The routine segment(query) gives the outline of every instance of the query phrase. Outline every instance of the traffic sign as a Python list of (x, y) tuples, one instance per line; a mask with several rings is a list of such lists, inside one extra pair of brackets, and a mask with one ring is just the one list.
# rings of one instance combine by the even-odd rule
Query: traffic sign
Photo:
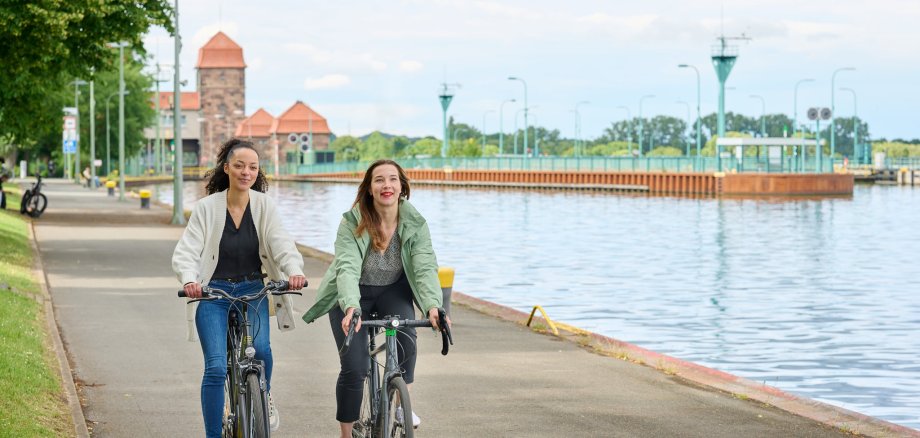
[(77, 143), (76, 140), (64, 140), (63, 143), (63, 153), (68, 154), (72, 154), (76, 153), (76, 147)]

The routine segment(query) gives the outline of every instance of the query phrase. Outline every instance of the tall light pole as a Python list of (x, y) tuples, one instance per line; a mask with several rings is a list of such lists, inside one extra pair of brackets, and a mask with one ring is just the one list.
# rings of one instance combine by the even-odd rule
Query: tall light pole
[(811, 78), (808, 78), (797, 81), (794, 87), (794, 100), (793, 123), (793, 135), (794, 137), (798, 134), (797, 115), (797, 99), (798, 87), (803, 83), (812, 82), (816, 81)]
[(643, 101), (648, 98), (654, 98), (654, 95), (645, 95), (640, 98), (639, 105), (639, 118), (638, 141), (638, 157), (642, 157), (643, 141), (643, 128), (642, 107)]
[(766, 137), (765, 126), (765, 101), (763, 97), (759, 95), (753, 95), (753, 94), (748, 97), (755, 99), (759, 99), (761, 102), (762, 107), (761, 124), (761, 137)]
[[(111, 174), (111, 169), (110, 144), (110, 137), (109, 114), (109, 105), (111, 98), (119, 94), (117, 91), (109, 95), (106, 99), (106, 175)], [(130, 94), (129, 91), (125, 91), (124, 94)]]
[(182, 169), (183, 161), (183, 150), (181, 124), (181, 97), (180, 68), (181, 38), (179, 30), (179, 13), (178, 0), (175, 0), (174, 7), (174, 41), (175, 45), (174, 80), (174, 117), (173, 121), (175, 150), (174, 175), (174, 190), (173, 215), (171, 223), (177, 225), (184, 225), (185, 221), (183, 203), (183, 173)]
[(73, 173), (74, 181), (79, 182), (81, 173), (80, 164), (80, 144), (79, 140), (80, 136), (79, 122), (80, 118), (78, 102), (79, 94), (79, 86), (89, 84), (85, 81), (80, 79), (76, 79), (71, 83), (75, 86), (74, 107), (76, 111), (76, 122), (77, 144), (76, 149), (75, 147), (74, 166), (75, 172)]
[(488, 110), (483, 113), (482, 128), (482, 142), (481, 149), (482, 147), (481, 156), (484, 157), (485, 155), (486, 130), (486, 117), (489, 113), (493, 113), (496, 111), (492, 110)]
[(700, 100), (701, 91), (700, 82), (700, 75), (699, 71), (695, 66), (688, 64), (681, 64), (677, 66), (680, 68), (691, 68), (695, 71), (697, 80), (697, 103), (696, 108), (697, 112), (696, 135), (696, 146), (697, 158), (701, 157), (701, 123)]
[(832, 171), (833, 173), (833, 163), (835, 152), (835, 100), (834, 96), (835, 84), (835, 78), (838, 73), (842, 71), (853, 71), (856, 69), (852, 67), (837, 68), (832, 74), (831, 85), (831, 115), (830, 124), (831, 128), (830, 132), (831, 142), (830, 156)]
[(125, 42), (109, 43), (110, 47), (117, 47), (119, 50), (119, 89), (118, 93), (119, 97), (119, 201), (125, 201), (125, 176), (124, 172), (125, 164), (124, 117), (124, 98), (125, 92), (124, 69), (124, 48), (129, 44)]
[(89, 161), (90, 171), (90, 178), (89, 185), (95, 189), (95, 179), (96, 175), (95, 164), (95, 108), (94, 85), (94, 71), (93, 74), (93, 78), (90, 82), (89, 112), (90, 116), (90, 153)]
[(632, 121), (631, 113), (630, 109), (626, 106), (618, 106), (615, 108), (625, 110), (627, 114), (627, 127), (626, 132), (627, 130), (628, 146), (628, 156), (632, 156), (631, 148), (632, 130), (629, 126), (631, 119)]
[(516, 102), (516, 99), (509, 99), (503, 101), (500, 105), (500, 121), (499, 144), (499, 154), (502, 155), (504, 154), (503, 143), (503, 108), (504, 104), (509, 102), (513, 103)]
[[(523, 84), (524, 88), (524, 131), (523, 146), (523, 150), (526, 154), (528, 143), (528, 99), (527, 86), (526, 81), (518, 77), (510, 76), (507, 80), (519, 81)], [(536, 151), (533, 152), (536, 153)]]
[[(853, 152), (856, 157), (861, 156), (858, 152), (859, 142), (859, 126), (858, 115), (857, 96), (855, 90), (848, 88), (843, 87), (839, 90), (849, 92), (852, 94), (854, 103), (854, 117), (853, 121), (854, 127), (854, 141)], [(861, 164), (859, 160), (857, 160), (857, 164)]]
[[(687, 117), (687, 121), (689, 127), (690, 119), (690, 104), (684, 101), (676, 101), (675, 103), (683, 105), (686, 107)], [(690, 156), (690, 146), (689, 141), (686, 140), (686, 137), (684, 137), (685, 141), (685, 156)]]

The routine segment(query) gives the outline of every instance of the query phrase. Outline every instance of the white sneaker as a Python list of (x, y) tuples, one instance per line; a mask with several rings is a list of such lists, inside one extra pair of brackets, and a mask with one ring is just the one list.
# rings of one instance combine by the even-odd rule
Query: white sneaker
[[(395, 416), (398, 423), (403, 424), (403, 412), (401, 407), (397, 407)], [(412, 415), (413, 428), (416, 429), (418, 428), (421, 422), (420, 418), (416, 415), (413, 410)]]
[(278, 412), (276, 408), (270, 393), (267, 394), (269, 413), (269, 419), (270, 427), (271, 431), (277, 431), (280, 425), (280, 417)]

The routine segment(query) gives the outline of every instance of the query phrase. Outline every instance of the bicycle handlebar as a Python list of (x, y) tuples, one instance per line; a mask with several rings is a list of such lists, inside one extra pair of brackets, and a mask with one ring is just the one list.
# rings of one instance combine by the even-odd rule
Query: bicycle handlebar
[[(388, 319), (371, 320), (363, 321), (362, 325), (369, 327), (392, 328), (397, 329), (401, 327), (432, 327), (431, 323), (428, 319), (420, 320), (401, 319), (386, 317)], [(449, 346), (453, 344), (452, 336), (449, 324), (447, 324), (445, 309), (438, 308), (439, 320), (439, 325), (442, 338), (442, 346), (441, 355), (447, 355), (449, 351)], [(353, 314), (346, 338), (341, 353), (342, 354), (348, 351), (352, 339), (355, 333), (357, 322), (361, 315), (360, 310), (356, 308)]]
[[(224, 298), (236, 301), (253, 301), (258, 299), (269, 293), (276, 296), (291, 294), (302, 295), (300, 292), (287, 290), (290, 288), (289, 282), (285, 280), (280, 280), (276, 281), (270, 281), (257, 293), (236, 297), (220, 289), (213, 288), (206, 286), (202, 286), (202, 297), (189, 301), (192, 302), (206, 300), (212, 300)], [(183, 298), (187, 298), (185, 290), (178, 290), (178, 297)]]

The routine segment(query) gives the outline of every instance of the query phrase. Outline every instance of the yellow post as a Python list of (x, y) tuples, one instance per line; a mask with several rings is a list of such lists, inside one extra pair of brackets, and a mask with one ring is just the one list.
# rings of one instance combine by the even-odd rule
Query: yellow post
[(450, 315), (450, 305), (452, 289), (455, 273), (455, 269), (451, 267), (442, 267), (444, 266), (438, 268), (438, 275), (443, 297), (443, 307), (448, 315)]
[(151, 192), (148, 190), (140, 190), (139, 195), (140, 193), (141, 207), (143, 209), (148, 209), (150, 208), (150, 204)]
[(116, 186), (116, 182), (113, 180), (107, 180), (105, 184), (107, 189), (108, 195), (108, 196), (113, 197), (114, 195), (114, 191)]

